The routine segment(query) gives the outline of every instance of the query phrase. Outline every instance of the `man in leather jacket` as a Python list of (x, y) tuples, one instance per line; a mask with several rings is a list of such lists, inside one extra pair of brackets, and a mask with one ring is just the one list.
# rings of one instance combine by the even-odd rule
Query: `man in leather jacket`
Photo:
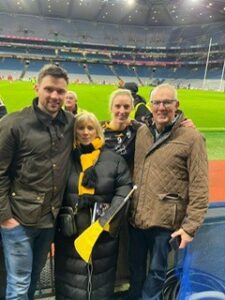
[(61, 109), (67, 91), (68, 79), (67, 73), (61, 68), (55, 65), (46, 65), (41, 69), (35, 89), (38, 97), (33, 100), (32, 106), (25, 108), (21, 111), (9, 114), (0, 120), (0, 226), (7, 276), (6, 300), (11, 299), (33, 299), (38, 278), (46, 260), (54, 234), (55, 222), (61, 203), (67, 176), (69, 157), (72, 149), (74, 120), (73, 115)]

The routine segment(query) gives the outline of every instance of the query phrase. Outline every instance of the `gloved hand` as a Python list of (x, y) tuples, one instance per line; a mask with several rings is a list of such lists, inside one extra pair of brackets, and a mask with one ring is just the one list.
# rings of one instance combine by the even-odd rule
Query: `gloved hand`
[(83, 196), (79, 196), (78, 203), (78, 209), (89, 208), (93, 208), (94, 206), (95, 201), (94, 201), (93, 197), (85, 195), (81, 195)]

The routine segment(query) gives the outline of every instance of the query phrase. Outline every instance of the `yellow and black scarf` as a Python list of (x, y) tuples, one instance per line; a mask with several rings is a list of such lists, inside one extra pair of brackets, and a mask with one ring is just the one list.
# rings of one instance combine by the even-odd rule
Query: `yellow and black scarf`
[(78, 187), (78, 194), (81, 195), (85, 194), (94, 195), (95, 191), (95, 182), (94, 178), (96, 175), (94, 168), (95, 165), (98, 160), (103, 143), (101, 139), (100, 138), (96, 138), (91, 144), (92, 148), (91, 147), (92, 151), (89, 153), (85, 153), (81, 154), (80, 159), (81, 166), (82, 170), (79, 176)]

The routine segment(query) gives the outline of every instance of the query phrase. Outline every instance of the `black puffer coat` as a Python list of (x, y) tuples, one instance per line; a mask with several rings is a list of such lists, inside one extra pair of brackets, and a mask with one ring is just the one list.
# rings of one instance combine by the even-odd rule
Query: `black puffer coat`
[[(74, 239), (85, 229), (91, 224), (91, 214), (92, 206), (91, 204), (86, 207), (81, 208), (76, 216), (76, 221), (78, 229), (78, 235), (66, 238), (58, 229), (56, 236), (55, 244), (56, 248), (55, 260), (56, 284), (56, 299), (91, 300), (107, 300), (111, 299), (113, 293), (115, 276), (118, 247), (118, 242), (117, 237), (113, 237), (110, 233), (104, 231), (100, 236), (94, 247), (92, 254), (92, 264), (86, 264), (75, 250), (74, 245)], [(125, 197), (131, 189), (131, 179), (127, 165), (123, 158), (119, 155), (107, 149), (103, 149), (95, 166), (97, 177), (97, 181), (95, 189), (95, 195), (93, 195), (93, 203), (97, 198), (99, 202), (120, 203)], [(77, 193), (78, 189), (77, 183), (81, 168), (79, 161), (75, 158), (72, 164), (71, 171), (67, 187), (64, 201), (64, 205), (72, 204), (77, 201), (78, 197)]]

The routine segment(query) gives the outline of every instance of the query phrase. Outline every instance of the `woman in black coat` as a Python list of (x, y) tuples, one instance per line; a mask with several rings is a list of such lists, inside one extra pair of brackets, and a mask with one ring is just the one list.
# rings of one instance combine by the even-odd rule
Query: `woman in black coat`
[(55, 273), (56, 299), (91, 300), (107, 300), (112, 299), (114, 285), (118, 247), (118, 241), (117, 236), (119, 228), (120, 213), (115, 217), (110, 224), (109, 231), (103, 231), (93, 248), (91, 259), (88, 263), (84, 262), (75, 249), (74, 245), (74, 241), (92, 222), (95, 203), (97, 203), (97, 207), (102, 207), (101, 211), (97, 210), (96, 218), (101, 214), (104, 209), (110, 209), (110, 206), (118, 206), (131, 189), (131, 177), (126, 163), (122, 157), (116, 153), (104, 147), (104, 136), (100, 125), (96, 118), (92, 113), (84, 112), (77, 115), (75, 125), (75, 134), (76, 138), (75, 145), (69, 178), (64, 198), (63, 205), (72, 207), (74, 211), (77, 210), (75, 217), (77, 231), (70, 236), (65, 236), (68, 232), (63, 232), (63, 228), (59, 228), (56, 235), (55, 246), (56, 251), (55, 256)]

